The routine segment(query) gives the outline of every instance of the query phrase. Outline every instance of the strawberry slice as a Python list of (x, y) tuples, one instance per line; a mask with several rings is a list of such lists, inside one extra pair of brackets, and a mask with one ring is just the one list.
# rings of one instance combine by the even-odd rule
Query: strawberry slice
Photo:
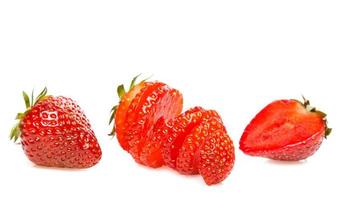
[[(220, 118), (217, 112), (213, 110), (208, 110), (203, 112), (202, 117), (201, 123), (200, 123), (194, 128), (192, 130), (186, 137), (181, 147), (180, 147), (178, 156), (176, 162), (176, 170), (183, 174), (197, 174), (199, 173), (197, 165), (196, 160), (195, 161), (197, 155), (195, 155), (199, 148), (199, 147), (205, 140), (208, 135), (210, 130), (209, 124), (205, 122), (211, 118), (217, 117), (215, 118)], [(224, 126), (219, 123), (218, 125), (217, 123), (218, 128), (223, 128), (220, 126)]]
[(161, 144), (162, 139), (167, 133), (166, 129), (163, 129), (164, 125), (165, 127), (165, 122), (164, 118), (160, 118), (156, 123), (154, 126), (153, 131), (149, 134), (141, 153), (140, 158), (141, 162), (145, 165), (155, 168), (160, 167), (164, 165), (164, 161), (162, 157), (161, 151), (161, 147), (162, 143)]
[(209, 185), (219, 183), (227, 177), (233, 166), (235, 157), (234, 154), (234, 147), (232, 142), (228, 135), (220, 117), (216, 111), (212, 110), (205, 110), (200, 107), (195, 107), (178, 116), (161, 127), (159, 128), (163, 131), (162, 148), (162, 153), (165, 164), (170, 167), (175, 169), (183, 174), (201, 174), (205, 181)]
[(203, 178), (207, 185), (217, 184), (225, 179), (230, 173), (233, 167), (235, 158), (234, 147), (232, 141), (228, 135), (226, 130), (223, 125), (221, 119), (214, 117), (207, 121), (206, 123), (209, 127), (207, 137), (204, 141), (199, 148), (198, 155), (198, 168), (199, 172)]
[(193, 129), (197, 125), (201, 122), (202, 116), (204, 109), (200, 107), (195, 107), (183, 113), (172, 120), (163, 127), (162, 126), (163, 131), (168, 132), (162, 139), (161, 144), (162, 142), (162, 154), (165, 164), (170, 167), (176, 169), (176, 162), (179, 152), (179, 150), (183, 143), (186, 137)]
[(183, 100), (181, 95), (176, 89), (171, 89), (168, 94), (166, 98), (164, 98), (163, 103), (158, 104), (159, 107), (158, 110), (162, 111), (161, 115), (157, 115), (161, 116), (155, 124), (152, 130), (147, 132), (148, 133), (146, 138), (144, 138), (142, 150), (140, 154), (140, 158), (143, 164), (154, 168), (162, 166), (164, 163), (161, 153), (161, 139), (168, 133), (162, 129), (167, 121), (180, 113), (182, 109), (182, 106), (178, 106), (183, 104)]
[(182, 97), (180, 93), (176, 90), (170, 88), (163, 83), (157, 82), (151, 84), (147, 90), (144, 94), (139, 103), (139, 107), (134, 110), (135, 116), (132, 125), (128, 128), (127, 134), (131, 136), (132, 140), (130, 142), (131, 147), (130, 152), (137, 162), (141, 162), (140, 159), (140, 155), (145, 144), (145, 142), (148, 137), (152, 133), (154, 126), (158, 120), (158, 119), (163, 118), (165, 122), (174, 117), (180, 113), (182, 109)]
[(118, 106), (116, 106), (112, 109), (115, 110), (116, 108), (116, 112), (113, 115), (115, 120), (115, 124), (113, 132), (116, 132), (117, 138), (119, 143), (123, 149), (128, 151), (130, 147), (128, 141), (129, 141), (126, 135), (126, 125), (127, 111), (132, 101), (132, 100), (141, 98), (140, 97), (142, 93), (143, 95), (145, 88), (151, 83), (145, 82), (144, 81), (131, 88), (127, 93), (122, 96)]

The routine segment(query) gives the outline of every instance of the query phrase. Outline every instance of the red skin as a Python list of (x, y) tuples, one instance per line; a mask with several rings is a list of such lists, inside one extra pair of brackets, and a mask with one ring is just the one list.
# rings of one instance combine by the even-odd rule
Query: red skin
[(210, 110), (207, 111), (199, 107), (197, 107), (187, 111), (174, 119), (170, 121), (161, 128), (166, 134), (163, 135), (162, 144), (162, 153), (165, 164), (170, 167), (175, 169), (183, 174), (200, 174), (208, 185), (216, 184), (224, 180), (230, 173), (233, 167), (235, 158), (233, 142), (228, 135), (220, 117), (216, 111)]
[(201, 122), (202, 116), (205, 111), (202, 107), (195, 107), (183, 113), (167, 123), (162, 129), (168, 133), (162, 138), (161, 144), (162, 142), (162, 154), (165, 164), (169, 167), (176, 169), (176, 161), (181, 147), (186, 137), (192, 130), (196, 126)]
[(235, 159), (235, 155), (233, 142), (228, 135), (226, 130), (222, 123), (221, 119), (216, 117), (212, 117), (205, 123), (209, 125), (208, 133), (206, 139), (201, 144), (197, 153), (197, 160), (199, 173), (200, 173), (207, 185), (211, 185), (219, 183), (226, 179), (230, 173), (234, 165)]
[(165, 120), (161, 117), (156, 123), (154, 126), (153, 131), (149, 134), (141, 153), (140, 159), (143, 164), (148, 166), (151, 167), (156, 168), (160, 167), (164, 165), (164, 162), (161, 151), (162, 142), (161, 144), (162, 138), (168, 133), (162, 128), (165, 124)]
[[(133, 88), (123, 96), (119, 106), (115, 115), (115, 127), (119, 143), (126, 150), (132, 155), (136, 162), (148, 166), (156, 168), (166, 165), (177, 170), (183, 174), (201, 174), (208, 185), (219, 183), (227, 177), (233, 167), (234, 159), (234, 148), (232, 142), (227, 134), (221, 119), (217, 112), (212, 110), (207, 111), (200, 107), (196, 107), (181, 114), (183, 101), (182, 95), (176, 90), (171, 88), (165, 84), (160, 82), (142, 82), (143, 85), (139, 84)], [(214, 158), (206, 157), (211, 151), (215, 154)]]
[(254, 156), (259, 156), (279, 160), (297, 161), (298, 160), (304, 159), (314, 154), (320, 146), (323, 140), (327, 126), (324, 117), (318, 112), (314, 112), (308, 111), (302, 103), (296, 100), (279, 100), (271, 103), (258, 113), (245, 129), (240, 141), (240, 149), (245, 153)]
[(162, 110), (162, 117), (159, 118), (153, 127), (151, 131), (147, 132), (147, 137), (143, 141), (143, 145), (142, 149), (140, 153), (140, 158), (143, 164), (154, 168), (162, 166), (164, 163), (161, 153), (161, 139), (165, 133), (161, 128), (168, 120), (173, 118), (181, 112), (182, 108), (183, 101), (182, 96), (177, 90), (171, 89), (168, 93), (166, 98), (164, 98), (163, 103), (157, 105), (160, 106), (159, 110)]
[(88, 120), (78, 105), (71, 98), (47, 96), (41, 100), (26, 113), (21, 122), (20, 127), (21, 134), (20, 136), (23, 149), (28, 158), (35, 164), (44, 166), (53, 167), (82, 168), (88, 168), (98, 163), (101, 158), (101, 150), (99, 145)]
[[(220, 119), (220, 117), (216, 111), (212, 110), (208, 110), (203, 112), (201, 122), (192, 129), (185, 138), (179, 150), (178, 156), (176, 160), (176, 168), (180, 173), (185, 174), (199, 174), (198, 167), (196, 161), (195, 152), (198, 152), (200, 146), (205, 140), (208, 136), (211, 128), (213, 128), (210, 124), (205, 122), (211, 118), (215, 118)], [(214, 129), (222, 129), (223, 125), (222, 123), (218, 123)]]
[[(142, 150), (147, 140), (146, 138), (153, 134), (153, 128), (157, 121), (161, 118), (166, 121), (172, 118), (180, 113), (182, 109), (183, 99), (181, 94), (176, 90), (171, 88), (165, 84), (160, 82), (142, 82), (143, 85), (138, 84), (130, 91), (124, 95), (115, 115), (115, 122), (120, 122), (114, 126), (116, 126), (116, 130), (117, 136), (122, 147), (130, 153), (138, 163), (142, 163), (141, 158)], [(126, 102), (126, 96), (129, 96), (129, 106), (120, 104)], [(148, 162), (145, 160), (144, 164), (148, 166)], [(144, 159), (149, 155), (143, 154)], [(135, 95), (130, 95), (132, 91)], [(138, 90), (134, 91), (137, 86)]]
[[(131, 135), (133, 139), (129, 142), (132, 147), (129, 152), (134, 158), (137, 162), (141, 163), (140, 157), (143, 148), (148, 137), (148, 135), (152, 134), (154, 126), (159, 119), (162, 118), (166, 121), (173, 118), (181, 112), (182, 108), (182, 97), (177, 91), (170, 88), (166, 85), (162, 83), (157, 82), (151, 86), (143, 96), (140, 101), (140, 105), (135, 111), (136, 114), (133, 125), (128, 128), (127, 134)], [(178, 102), (178, 97), (180, 99)]]
[(127, 110), (129, 109), (130, 105), (134, 99), (134, 104), (136, 104), (144, 92), (147, 86), (151, 84), (147, 82), (141, 82), (141, 83), (133, 87), (129, 92), (124, 95), (119, 103), (115, 116), (115, 129), (117, 138), (119, 143), (124, 150), (128, 151), (130, 148), (129, 142), (129, 138), (126, 133), (127, 125), (126, 121), (127, 115)]

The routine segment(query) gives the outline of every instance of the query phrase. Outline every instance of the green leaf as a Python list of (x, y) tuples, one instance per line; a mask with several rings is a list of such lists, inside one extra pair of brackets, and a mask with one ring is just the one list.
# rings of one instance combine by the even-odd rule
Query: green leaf
[(18, 113), (15, 119), (17, 120), (21, 120), (25, 114), (23, 113)]
[(115, 111), (117, 109), (118, 105), (116, 105), (112, 107), (111, 112)]
[(146, 81), (151, 78), (152, 78), (153, 75), (150, 75), (150, 76), (142, 80), (141, 83)]
[(332, 128), (326, 128), (325, 134), (325, 138), (327, 138), (327, 136), (329, 136), (332, 131)]
[(114, 118), (116, 113), (116, 109), (114, 109), (112, 113), (109, 121), (109, 126), (111, 124)]
[(12, 127), (10, 134), (10, 140), (12, 140), (13, 139), (15, 135), (15, 131), (16, 127), (14, 127), (16, 126)]
[(310, 112), (316, 112), (316, 108), (311, 106), (309, 104), (306, 106), (306, 110)]
[(114, 115), (115, 116), (117, 109), (115, 108), (112, 113), (112, 115)]
[(34, 104), (32, 105), (34, 105), (39, 102), (42, 98), (46, 96), (47, 92), (47, 88), (45, 87), (40, 93), (35, 100)]
[(16, 124), (15, 125), (11, 130), (10, 136), (10, 140), (14, 140), (15, 143), (18, 139), (21, 133), (19, 127), (20, 122)]
[(30, 100), (26, 92), (24, 91), (22, 92), (25, 103), (26, 109), (30, 108), (31, 107), (30, 102)]
[(131, 90), (135, 85), (135, 83), (137, 79), (141, 74), (140, 74), (136, 76), (132, 79), (132, 80), (130, 84), (129, 90)]
[(310, 105), (310, 101), (303, 96), (305, 95), (302, 95), (302, 96), (304, 102), (303, 103), (304, 107), (308, 108), (306, 107)]
[(321, 111), (315, 109), (314, 112), (318, 114), (321, 118), (326, 119), (327, 114)]
[(33, 88), (31, 95), (31, 102), (33, 105), (34, 99), (34, 90)]
[(118, 105), (114, 105), (116, 106), (113, 106), (111, 110), (111, 114), (109, 122), (109, 126), (111, 124), (115, 116), (117, 109)]
[(117, 92), (120, 99), (123, 97), (126, 92), (125, 91), (124, 85), (122, 84), (117, 87)]
[(113, 127), (113, 129), (110, 134), (107, 135), (110, 136), (114, 137), (115, 135), (115, 127)]

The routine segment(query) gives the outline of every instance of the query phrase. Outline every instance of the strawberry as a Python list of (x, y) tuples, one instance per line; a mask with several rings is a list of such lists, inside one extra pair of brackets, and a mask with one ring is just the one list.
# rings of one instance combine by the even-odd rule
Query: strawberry
[(235, 157), (233, 143), (229, 137), (220, 117), (216, 111), (212, 110), (205, 110), (200, 107), (196, 107), (191, 109), (171, 120), (162, 127), (160, 128), (167, 134), (163, 134), (162, 145), (162, 153), (165, 164), (170, 167), (175, 169), (183, 174), (200, 174), (208, 185), (216, 184), (224, 180), (229, 174), (233, 168)]
[(118, 86), (117, 90), (120, 98), (120, 104), (113, 107), (110, 123), (115, 119), (115, 124), (111, 135), (116, 134), (119, 142), (123, 149), (129, 152), (138, 163), (155, 168), (166, 165), (178, 171), (183, 174), (201, 174), (205, 181), (209, 185), (219, 183), (227, 177), (233, 166), (235, 157), (233, 143), (229, 137), (220, 117), (216, 111), (210, 110), (206, 110), (200, 107), (195, 107), (181, 114), (183, 101), (182, 94), (178, 91), (161, 82), (146, 82), (145, 80), (135, 85), (138, 75), (131, 82), (129, 91), (126, 92), (123, 85)]
[(297, 100), (278, 100), (273, 102), (268, 105), (256, 115), (246, 127), (240, 141), (240, 149), (245, 153), (254, 156), (259, 156), (279, 160), (295, 161), (307, 158), (315, 153), (319, 148), (324, 138), (330, 134), (331, 130), (327, 125), (326, 114), (311, 107), (309, 101), (305, 99), (303, 103)]
[(200, 146), (204, 141), (210, 132), (215, 128), (216, 130), (224, 128), (223, 123), (216, 123), (216, 125), (212, 125), (210, 122), (210, 118), (217, 119), (221, 120), (217, 112), (213, 110), (207, 110), (202, 113), (202, 119), (199, 121), (204, 121), (194, 127), (188, 134), (183, 142), (181, 147), (180, 147), (176, 161), (176, 170), (183, 174), (197, 174), (199, 173), (195, 159), (194, 153), (198, 151)]
[(149, 84), (144, 81), (143, 81), (136, 85), (134, 85), (137, 77), (135, 77), (131, 83), (130, 87), (129, 92), (126, 93), (123, 85), (118, 86), (117, 92), (120, 99), (119, 105), (115, 105), (112, 109), (112, 114), (110, 120), (110, 124), (114, 118), (115, 122), (115, 124), (113, 129), (110, 135), (113, 135), (114, 133), (118, 133), (117, 136), (119, 143), (123, 149), (128, 151), (130, 147), (129, 144), (128, 139), (125, 133), (126, 131), (126, 125), (127, 111), (129, 108), (134, 99), (136, 103), (140, 98), (140, 97), (144, 92), (146, 88)]
[(200, 107), (195, 107), (183, 113), (172, 120), (163, 127), (161, 129), (166, 130), (167, 134), (162, 138), (162, 153), (165, 164), (170, 167), (176, 169), (176, 161), (181, 147), (186, 137), (193, 129), (195, 127), (200, 123), (202, 117), (202, 113), (206, 110)]
[(220, 118), (215, 117), (210, 119), (205, 123), (209, 125), (207, 136), (204, 141), (200, 146), (198, 153), (198, 162), (198, 169), (205, 182), (209, 185), (216, 184), (224, 180), (230, 173), (233, 167), (235, 159), (234, 147), (232, 141), (228, 135), (226, 130), (222, 123)]
[(146, 139), (144, 147), (143, 146), (140, 158), (140, 159), (142, 163), (150, 167), (156, 168), (164, 165), (164, 161), (161, 153), (161, 149), (162, 143), (161, 144), (162, 139), (167, 133), (166, 129), (162, 128), (165, 124), (165, 122), (164, 118), (160, 118), (156, 123), (153, 129), (153, 131), (149, 134), (147, 139)]
[[(112, 132), (116, 133), (120, 145), (133, 156), (137, 163), (141, 163), (141, 156), (142, 150), (145, 145), (146, 140), (153, 131), (155, 124), (161, 117), (166, 121), (181, 113), (183, 101), (182, 95), (176, 90), (161, 82), (147, 82), (144, 80), (135, 85), (136, 80), (138, 77), (137, 75), (131, 82), (129, 91), (125, 92), (124, 86), (120, 85), (117, 90), (121, 100), (118, 106), (115, 106), (112, 113), (111, 120), (115, 119), (115, 124)], [(137, 86), (138, 90), (134, 90)], [(125, 102), (129, 102), (129, 103), (122, 104)], [(128, 106), (124, 105), (128, 104)]]
[(162, 166), (164, 163), (161, 153), (161, 145), (162, 147), (161, 141), (165, 134), (166, 134), (166, 130), (162, 128), (165, 124), (167, 120), (171, 119), (180, 113), (182, 106), (178, 110), (178, 107), (171, 105), (182, 105), (182, 97), (179, 98), (180, 93), (173, 89), (171, 89), (169, 99), (164, 101), (166, 103), (162, 106), (163, 108), (163, 112), (162, 117), (158, 118), (157, 122), (154, 124), (153, 128), (148, 133), (141, 144), (142, 147), (140, 151), (140, 159), (143, 164), (154, 168)]
[(98, 163), (101, 158), (101, 150), (93, 131), (88, 120), (76, 102), (69, 98), (60, 96), (56, 97), (48, 95), (46, 87), (34, 101), (33, 92), (30, 100), (27, 94), (23, 92), (26, 107), (26, 111), (17, 115), (18, 122), (14, 127), (11, 132), (10, 138), (16, 141), (20, 138), (23, 150), (28, 158), (35, 164), (44, 166), (53, 167), (82, 168), (88, 168)]

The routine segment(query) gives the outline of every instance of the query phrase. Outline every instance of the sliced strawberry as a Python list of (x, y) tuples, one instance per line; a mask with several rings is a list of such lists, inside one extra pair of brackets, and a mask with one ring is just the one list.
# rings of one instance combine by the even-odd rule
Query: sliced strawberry
[(313, 154), (319, 147), (323, 138), (331, 131), (327, 127), (327, 123), (325, 118), (325, 114), (310, 106), (308, 100), (303, 103), (296, 100), (279, 100), (273, 102), (268, 105), (261, 111), (255, 117), (246, 128), (240, 140), (240, 149), (245, 153), (250, 155), (266, 157), (281, 160), (299, 160), (304, 159)]
[(121, 145), (124, 150), (129, 150), (130, 146), (129, 146), (127, 137), (126, 136), (126, 127), (127, 123), (125, 123), (126, 121), (127, 111), (134, 98), (139, 99), (141, 95), (144, 91), (146, 86), (150, 85), (150, 83), (144, 81), (133, 87), (130, 91), (122, 96), (121, 101), (120, 101), (115, 114), (115, 130), (119, 144)]
[(153, 131), (149, 134), (141, 153), (140, 158), (141, 162), (146, 165), (152, 167), (156, 168), (161, 166), (164, 165), (164, 161), (162, 157), (161, 150), (161, 142), (162, 138), (167, 134), (167, 130), (162, 128), (165, 126), (165, 122), (164, 118), (160, 118), (156, 123), (154, 126)]
[(179, 149), (180, 149), (187, 135), (191, 132), (193, 128), (201, 122), (202, 116), (204, 109), (200, 107), (196, 107), (189, 110), (178, 116), (174, 119), (169, 121), (162, 129), (167, 133), (162, 139), (162, 154), (165, 164), (170, 167), (176, 169), (176, 161), (179, 153)]
[(208, 133), (206, 138), (199, 148), (197, 159), (199, 173), (200, 173), (204, 180), (208, 185), (216, 184), (224, 180), (230, 173), (233, 167), (235, 158), (234, 148), (233, 143), (226, 131), (220, 119), (215, 117), (207, 121), (206, 123), (209, 127)]
[[(113, 107), (110, 122), (115, 118), (115, 125), (111, 135), (117, 132), (117, 137), (120, 145), (134, 157), (137, 162), (140, 162), (140, 158), (143, 146), (144, 147), (148, 137), (153, 137), (153, 130), (157, 120), (162, 118), (165, 122), (181, 113), (183, 101), (182, 94), (178, 91), (171, 88), (165, 84), (160, 82), (147, 82), (143, 81), (135, 86), (136, 79), (139, 77), (135, 76), (131, 82), (129, 91), (125, 92), (124, 85), (119, 85), (117, 89), (120, 100), (119, 105)], [(148, 158), (147, 149), (143, 156), (146, 163), (143, 164), (148, 165)]]
[(157, 114), (159, 119), (153, 127), (152, 130), (147, 132), (148, 133), (147, 137), (143, 140), (143, 144), (142, 151), (140, 155), (140, 158), (143, 164), (152, 167), (161, 167), (164, 163), (161, 153), (161, 139), (168, 133), (160, 127), (164, 126), (165, 122), (172, 118), (180, 113), (182, 109), (183, 99), (181, 94), (175, 89), (171, 89), (166, 96), (162, 101), (164, 103), (159, 103), (157, 110), (163, 111)]
[(183, 174), (195, 174), (200, 173), (208, 185), (220, 182), (226, 178), (232, 169), (234, 162), (234, 146), (228, 135), (220, 117), (216, 111), (210, 110), (207, 111), (199, 107), (194, 108), (189, 110), (165, 124), (165, 126), (160, 128), (167, 134), (163, 134), (162, 145), (162, 154), (165, 164), (170, 167), (175, 169)]
[[(127, 114), (125, 122), (126, 130), (125, 135), (127, 142), (128, 140), (129, 148), (129, 153), (131, 153), (130, 151), (136, 141), (140, 139), (140, 135), (143, 127), (144, 127), (145, 121), (143, 121), (144, 112), (142, 109), (143, 105), (146, 104), (148, 98), (150, 98), (149, 96), (153, 93), (156, 88), (164, 86), (164, 84), (162, 83), (154, 83), (150, 82), (147, 86), (143, 88), (143, 91), (138, 94), (132, 101), (127, 111)], [(159, 91), (164, 94), (166, 92), (162, 90), (163, 91)]]
[[(165, 84), (160, 82), (146, 82), (141, 85), (137, 85), (124, 96), (118, 108), (116, 116), (121, 119), (116, 119), (116, 130), (120, 143), (124, 143), (124, 148), (132, 155), (136, 162), (152, 167), (159, 167), (165, 164), (183, 174), (196, 174), (200, 173), (203, 177), (207, 184), (214, 184), (220, 182), (229, 174), (234, 162), (234, 148), (232, 142), (227, 134), (220, 117), (216, 111), (210, 110), (207, 111), (200, 107), (193, 108), (181, 114), (183, 101), (182, 96), (177, 90), (171, 88)], [(207, 157), (211, 154), (217, 154), (213, 157)]]
[(127, 134), (131, 136), (132, 140), (129, 142), (132, 147), (129, 152), (130, 152), (137, 162), (140, 162), (140, 154), (147, 138), (149, 134), (152, 134), (153, 128), (158, 119), (162, 117), (166, 121), (167, 121), (180, 113), (182, 109), (182, 100), (174, 99), (175, 98), (183, 99), (177, 90), (175, 92), (163, 83), (156, 82), (149, 87), (140, 101), (140, 106), (136, 108), (135, 112), (137, 113), (135, 116), (134, 123), (130, 126)]
[[(192, 130), (186, 137), (182, 145), (179, 150), (179, 153), (176, 162), (176, 170), (183, 174), (199, 174), (195, 155), (199, 148), (199, 147), (205, 140), (208, 135), (211, 128), (208, 122), (207, 124), (206, 121), (212, 118), (215, 118), (220, 119), (220, 118), (217, 112), (213, 110), (208, 110), (203, 112), (202, 118), (200, 123), (194, 128)], [(219, 123), (218, 123), (215, 128), (218, 129), (222, 129), (223, 124)]]

